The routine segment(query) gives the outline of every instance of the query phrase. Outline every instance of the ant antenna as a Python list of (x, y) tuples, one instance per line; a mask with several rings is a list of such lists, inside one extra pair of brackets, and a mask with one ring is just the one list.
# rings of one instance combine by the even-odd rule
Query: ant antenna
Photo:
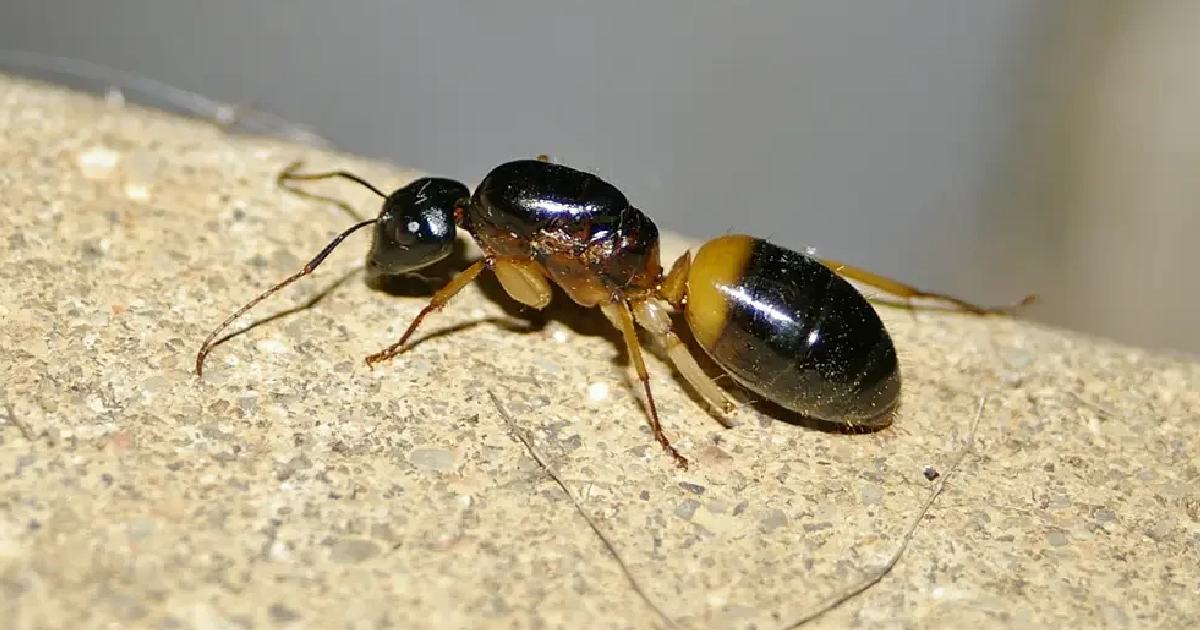
[(333, 204), (337, 206), (355, 221), (361, 221), (365, 218), (360, 214), (348, 203), (336, 198), (306, 191), (292, 184), (293, 181), (306, 181), (339, 178), (354, 182), (370, 190), (380, 197), (386, 199), (387, 195), (366, 180), (348, 171), (335, 171), (316, 173), (300, 173), (296, 172), (303, 166), (303, 161), (297, 161), (290, 164), (280, 172), (276, 179), (278, 186), (300, 197)]
[[(198, 377), (202, 376), (203, 364), (204, 360), (214, 345), (214, 341), (220, 333), (243, 314), (268, 297), (299, 279), (312, 273), (336, 247), (350, 235), (359, 229), (376, 223), (378, 219), (370, 219), (359, 222), (341, 233), (323, 248), (321, 252), (305, 265), (302, 270), (285, 279), (259, 295), (246, 304), (230, 316), (211, 332), (202, 345), (196, 356), (195, 373)], [(349, 177), (362, 183), (378, 193), (378, 190), (353, 176)], [(341, 176), (341, 173), (325, 174), (331, 176)], [(297, 178), (309, 178), (304, 175)]]

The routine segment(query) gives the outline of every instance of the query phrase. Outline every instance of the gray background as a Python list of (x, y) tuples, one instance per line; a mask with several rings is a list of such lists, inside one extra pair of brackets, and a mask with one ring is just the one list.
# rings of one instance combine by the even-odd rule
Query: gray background
[[(540, 153), (610, 179), (664, 228), (699, 238), (740, 230), (875, 269), (922, 286), (989, 303), (1005, 303), (1030, 290), (1045, 292), (1037, 260), (1051, 247), (1036, 217), (1004, 200), (1020, 155), (1029, 98), (1039, 87), (1028, 79), (1062, 20), (1063, 7), (1031, 0), (866, 2), (419, 2), (299, 0), (75, 0), (6, 0), (0, 8), (0, 46), (85, 59), (145, 75), (220, 100), (264, 109), (314, 129), (343, 148), (475, 183), (492, 165)], [(1053, 293), (1031, 315), (1087, 329), (1087, 322), (1055, 310)]]

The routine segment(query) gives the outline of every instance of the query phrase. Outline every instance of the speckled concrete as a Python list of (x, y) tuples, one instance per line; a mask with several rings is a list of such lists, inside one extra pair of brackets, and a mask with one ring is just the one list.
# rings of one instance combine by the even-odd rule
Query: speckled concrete
[[(193, 353), (211, 326), (266, 284), (294, 271), (348, 220), (335, 209), (278, 191), (272, 176), (291, 160), (355, 169), (377, 182), (396, 184), (411, 176), (351, 158), (227, 135), (207, 124), (108, 106), (90, 98), (0, 78), (0, 353), (0, 616), (10, 628), (664, 627), (569, 501), (510, 431), (487, 392), (492, 391), (611, 542), (649, 598), (682, 628), (773, 628), (805, 615), (875, 574), (894, 552), (932, 490), (946, 483), (892, 574), (812, 625), (889, 627), (1196, 626), (1200, 606), (1200, 366), (1021, 322), (887, 311), (905, 369), (904, 404), (893, 429), (851, 437), (784, 422), (745, 405), (723, 431), (656, 357), (650, 366), (666, 428), (695, 467), (681, 474), (653, 444), (625, 374), (621, 349), (600, 315), (561, 304), (540, 318), (510, 307), (491, 281), (472, 288), (431, 320), (422, 341), (398, 359), (371, 372), (360, 359), (394, 340), (424, 299), (372, 290), (354, 273), (367, 244), (357, 235), (315, 275), (251, 314), (246, 323), (298, 306), (333, 285), (325, 300), (236, 337), (215, 349), (203, 381), (190, 374)], [(346, 185), (327, 185), (369, 212), (375, 201)], [(953, 475), (948, 474), (978, 420), (972, 448)]]

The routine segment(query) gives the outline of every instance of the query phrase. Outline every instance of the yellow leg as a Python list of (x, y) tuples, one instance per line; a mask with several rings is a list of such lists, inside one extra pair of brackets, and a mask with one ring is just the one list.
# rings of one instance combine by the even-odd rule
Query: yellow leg
[(732, 423), (725, 415), (734, 411), (735, 406), (729, 399), (721, 388), (707, 375), (696, 361), (690, 351), (672, 331), (665, 336), (665, 343), (668, 355), (676, 369), (699, 395), (712, 407), (719, 422), (727, 428), (732, 427)]
[(690, 252), (684, 252), (673, 264), (671, 269), (659, 284), (658, 293), (660, 297), (676, 308), (680, 308), (686, 295), (686, 284), (691, 265)]
[(628, 303), (622, 302), (605, 306), (610, 312), (616, 311), (609, 316), (620, 322), (620, 326), (630, 358), (643, 385), (647, 400), (649, 412), (651, 429), (655, 438), (665, 451), (669, 453), (679, 467), (686, 470), (688, 466), (688, 460), (681, 455), (670, 443), (663, 430), (659, 419), (640, 345), (634, 324), (634, 320)]
[(552, 291), (543, 268), (537, 262), (514, 259), (496, 258), (492, 265), (492, 270), (509, 296), (523, 304), (540, 310), (546, 307), (551, 300)]
[[(987, 315), (1010, 314), (1018, 308), (1033, 302), (1037, 296), (1033, 294), (1027, 295), (1015, 304), (1002, 307), (987, 307), (974, 304), (953, 296), (920, 290), (910, 285), (877, 274), (867, 270), (829, 259), (818, 259), (825, 265), (842, 277), (868, 285), (904, 299), (921, 298), (939, 300), (951, 306), (950, 310), (979, 315)], [(906, 304), (884, 300), (878, 300), (882, 303), (893, 306), (898, 306), (912, 310), (948, 310), (946, 309), (931, 309), (914, 304)]]
[[(635, 322), (660, 339), (665, 346), (668, 356), (676, 369), (699, 395), (716, 411), (718, 420), (727, 428), (732, 426), (725, 414), (734, 411), (734, 405), (725, 395), (722, 389), (704, 372), (687, 347), (674, 332), (671, 317), (665, 300), (656, 298), (644, 298), (633, 303), (632, 308)], [(619, 318), (613, 318), (614, 325), (619, 325)]]
[(404, 345), (428, 314), (441, 308), (455, 295), (477, 278), (484, 268), (488, 266), (489, 261), (485, 259), (477, 261), (451, 279), (449, 283), (437, 291), (426, 306), (419, 312), (400, 339), (395, 343), (381, 351), (366, 357), (367, 366), (373, 366), (378, 363), (388, 360), (401, 352)]

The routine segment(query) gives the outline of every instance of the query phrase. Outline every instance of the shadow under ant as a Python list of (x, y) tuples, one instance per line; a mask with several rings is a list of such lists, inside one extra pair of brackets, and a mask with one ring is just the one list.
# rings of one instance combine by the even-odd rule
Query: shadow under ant
[(895, 407), (884, 414), (885, 421), (880, 424), (864, 425), (850, 425), (821, 419), (795, 412), (770, 401), (757, 400), (750, 403), (753, 407), (761, 413), (783, 423), (829, 434), (853, 436), (873, 434), (891, 428), (896, 409)]
[(455, 241), (452, 252), (443, 259), (417, 272), (401, 275), (384, 275), (373, 272), (370, 268), (366, 269), (365, 284), (373, 290), (395, 297), (431, 297), (437, 289), (446, 284), (456, 273), (469, 265), (470, 261), (467, 255), (467, 245), (460, 239)]
[[(514, 324), (509, 318), (487, 317), (439, 329), (410, 341), (408, 348), (483, 324), (491, 324), (513, 332), (528, 333), (543, 330), (551, 319), (560, 321), (581, 334), (609, 333), (605, 326), (606, 320), (589, 310), (550, 307), (544, 311), (527, 308), (511, 300), (493, 276), (481, 277), (478, 284), (488, 299), (500, 305), (509, 317), (523, 321), (525, 325)], [(364, 282), (369, 288), (393, 297), (431, 297), (436, 290), (447, 283), (453, 275), (469, 264), (466, 244), (459, 240), (449, 256), (417, 273), (395, 276), (372, 274), (368, 268)], [(259, 327), (314, 308), (365, 269), (360, 266), (346, 272), (302, 303), (260, 318), (215, 340), (210, 347), (215, 348)], [(597, 321), (581, 324), (576, 317), (581, 315)], [(620, 340), (620, 336), (608, 334), (611, 339)]]

